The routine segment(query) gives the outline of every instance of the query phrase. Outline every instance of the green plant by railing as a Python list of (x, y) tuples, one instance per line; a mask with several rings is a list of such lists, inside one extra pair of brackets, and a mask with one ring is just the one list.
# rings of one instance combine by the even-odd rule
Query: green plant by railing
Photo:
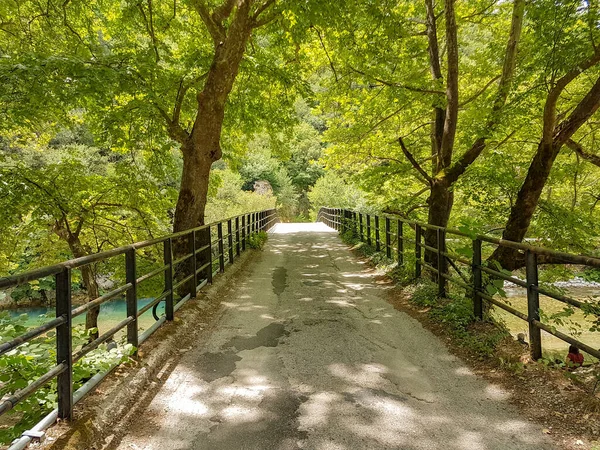
[[(465, 305), (472, 304), (473, 311), (463, 316), (471, 316), (476, 320), (492, 319), (486, 312), (496, 307), (528, 323), (531, 355), (535, 360), (542, 357), (541, 331), (552, 335), (599, 359), (600, 352), (596, 347), (576, 339), (581, 333), (581, 325), (571, 319), (577, 308), (587, 320), (593, 319), (588, 331), (600, 331), (600, 302), (591, 298), (586, 300), (571, 298), (539, 279), (540, 266), (547, 264), (571, 265), (581, 271), (581, 265), (590, 273), (600, 270), (600, 258), (594, 256), (570, 254), (524, 243), (507, 241), (488, 235), (480, 234), (468, 224), (455, 229), (444, 228), (387, 214), (370, 214), (337, 208), (324, 208), (319, 211), (318, 219), (341, 233), (345, 241), (356, 241), (356, 247), (375, 264), (383, 254), (397, 262), (396, 272), (402, 276), (403, 283), (409, 278), (412, 267), (407, 270), (407, 257), (412, 253), (415, 257), (409, 262), (414, 268), (414, 279), (421, 279), (424, 273), (437, 283), (437, 291), (428, 293), (429, 302), (438, 303), (443, 307), (437, 313), (451, 315), (457, 313), (456, 305), (447, 305), (445, 299), (451, 297), (450, 288), (454, 286), (462, 289), (461, 298), (468, 300)], [(503, 268), (493, 260), (486, 261), (484, 251), (488, 257), (499, 248), (510, 248), (517, 251), (520, 266), (526, 270), (515, 274)], [(527, 313), (513, 307), (504, 290), (505, 280), (525, 290), (527, 297)], [(546, 314), (540, 308), (540, 295), (565, 304), (562, 311)], [(559, 330), (557, 326), (568, 328), (569, 335)], [(404, 247), (409, 244), (410, 251)]]
[(262, 249), (264, 245), (268, 239), (268, 235), (265, 231), (261, 231), (253, 235), (250, 235), (247, 239), (247, 243), (250, 248), (257, 249)]
[[(47, 372), (52, 366), (56, 358), (55, 332), (51, 331), (12, 350), (0, 357), (0, 398), (24, 388)], [(55, 379), (16, 405), (6, 416), (5, 420), (12, 424), (7, 428), (0, 428), (0, 444), (8, 444), (55, 407), (57, 398), (57, 387)], [(130, 344), (119, 343), (109, 350), (107, 344), (103, 344), (97, 349), (88, 354), (73, 366), (73, 381), (75, 391), (96, 373), (109, 368), (114, 364), (127, 361), (134, 350)], [(27, 314), (12, 319), (8, 312), (0, 312), (0, 343), (6, 342), (25, 333), (29, 329), (26, 325)], [(83, 324), (73, 328), (73, 347), (77, 348), (89, 343), (89, 334), (95, 330), (85, 330)], [(40, 321), (49, 319), (41, 315)]]

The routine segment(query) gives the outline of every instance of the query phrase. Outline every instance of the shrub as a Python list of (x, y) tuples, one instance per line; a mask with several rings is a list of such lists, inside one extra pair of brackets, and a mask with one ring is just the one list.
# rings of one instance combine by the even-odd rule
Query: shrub
[[(47, 372), (55, 364), (56, 358), (55, 332), (51, 331), (8, 352), (0, 358), (0, 398), (22, 389)], [(15, 406), (15, 408), (4, 415), (3, 419), (11, 422), (13, 426), (8, 428), (0, 428), (0, 443), (7, 444), (31, 427), (56, 406), (57, 395), (56, 378)], [(112, 364), (127, 361), (134, 349), (131, 345), (122, 343), (109, 351), (106, 343), (88, 354), (74, 365), (73, 370), (74, 391), (80, 387), (96, 373), (109, 369)], [(27, 331), (25, 324), (28, 316), (24, 315), (12, 319), (7, 312), (0, 312), (0, 343), (9, 341)], [(77, 349), (88, 342), (89, 333), (96, 330), (87, 330), (81, 325), (73, 328), (73, 350)]]
[(412, 294), (410, 301), (420, 306), (424, 306), (428, 307), (433, 306), (437, 303), (438, 295), (438, 288), (436, 284), (429, 280), (424, 279), (419, 281), (415, 289)]
[(255, 249), (262, 249), (262, 248), (268, 239), (268, 235), (265, 231), (261, 231), (257, 233), (249, 236), (248, 237), (247, 242), (249, 247)]

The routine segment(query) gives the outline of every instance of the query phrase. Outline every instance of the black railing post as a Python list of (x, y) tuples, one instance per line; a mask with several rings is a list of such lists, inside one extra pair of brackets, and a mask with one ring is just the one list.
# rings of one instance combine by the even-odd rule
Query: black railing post
[(196, 297), (198, 284), (197, 279), (197, 268), (196, 245), (196, 231), (192, 230), (188, 237), (188, 244), (189, 252), (192, 254), (190, 264), (191, 273), (192, 277), (190, 283), (191, 283), (190, 290), (190, 297), (192, 298)]
[(474, 286), (473, 287), (473, 295), (474, 315), (476, 319), (483, 320), (483, 305), (480, 293), (482, 290), (482, 272), (481, 268), (482, 260), (482, 241), (476, 238), (473, 242), (473, 256), (472, 269)]
[(386, 255), (387, 259), (391, 259), (392, 255), (391, 248), (391, 222), (389, 218), (385, 216), (385, 237)]
[(375, 227), (375, 231), (376, 251), (380, 252), (379, 251), (381, 250), (380, 233), (380, 229), (379, 216), (375, 215), (374, 218)]
[(137, 314), (138, 310), (137, 306), (136, 259), (136, 253), (134, 248), (130, 248), (125, 254), (126, 282), (132, 285), (126, 292), (126, 311), (127, 317), (133, 317), (134, 320), (127, 325), (127, 342), (137, 349), (138, 345), (138, 325)]
[(56, 317), (66, 317), (66, 322), (56, 328), (56, 358), (57, 364), (64, 364), (66, 368), (57, 378), (58, 414), (58, 418), (68, 420), (72, 418), (73, 406), (72, 363), (72, 336), (71, 332), (72, 328), (71, 301), (71, 269), (64, 269), (55, 276), (56, 288)]
[(443, 276), (445, 272), (444, 268), (445, 266), (444, 254), (445, 250), (445, 231), (439, 228), (437, 230), (437, 268), (438, 274), (437, 278), (438, 286), (438, 296), (442, 298), (446, 296), (446, 280)]
[(168, 266), (165, 272), (165, 292), (168, 292), (165, 301), (165, 310), (166, 320), (171, 321), (174, 319), (174, 304), (173, 281), (173, 265), (172, 242), (172, 238), (167, 238), (164, 242), (163, 253), (165, 266)]
[(418, 278), (421, 276), (421, 228), (419, 225), (415, 225), (415, 259), (416, 257), (415, 264), (415, 277)]
[(241, 253), (240, 246), (240, 225), (239, 216), (235, 218), (236, 238), (236, 253), (238, 257), (239, 257)]
[(370, 216), (368, 213), (366, 216), (366, 225), (367, 239), (367, 243), (370, 247), (372, 245), (371, 234), (371, 223)]
[(403, 222), (399, 219), (397, 221), (397, 243), (398, 261), (398, 265), (403, 265), (404, 260), (403, 256), (404, 250), (403, 225)]
[(532, 359), (537, 360), (542, 357), (541, 330), (533, 323), (540, 320), (539, 307), (538, 276), (537, 255), (527, 249), (526, 254), (526, 274), (527, 284), (528, 316), (529, 328), (530, 352)]
[(365, 241), (364, 240), (364, 233), (363, 218), (363, 214), (361, 213), (359, 213), (359, 237), (361, 242)]
[(218, 237), (218, 241), (219, 261), (219, 270), (221, 273), (224, 272), (225, 268), (224, 249), (223, 236), (222, 221), (217, 224)]
[(241, 229), (242, 235), (242, 251), (245, 251), (246, 249), (246, 215), (242, 215), (242, 220), (241, 224), (242, 230)]
[(207, 243), (208, 247), (207, 260), (208, 265), (207, 272), (207, 283), (213, 284), (213, 269), (212, 246), (212, 238), (211, 227), (209, 224), (206, 229), (207, 239)]
[(234, 260), (234, 256), (233, 237), (233, 230), (232, 223), (231, 219), (229, 219), (227, 224), (228, 232), (228, 243), (229, 263), (233, 264)]

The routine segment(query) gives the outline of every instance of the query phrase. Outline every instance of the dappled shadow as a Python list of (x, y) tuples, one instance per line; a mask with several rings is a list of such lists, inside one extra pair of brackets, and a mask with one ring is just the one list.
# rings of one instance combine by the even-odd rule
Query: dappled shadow
[(537, 449), (552, 448), (540, 430), (521, 418), (509, 404), (506, 392), (479, 379), (415, 321), (393, 308), (378, 295), (382, 288), (374, 283), (373, 275), (365, 266), (358, 263), (334, 233), (320, 230), (305, 232), (286, 225), (285, 231), (272, 235), (263, 253), (250, 273), (238, 280), (234, 294), (223, 303), (226, 313), (208, 341), (187, 353), (151, 404), (146, 415), (134, 423), (129, 434), (113, 448), (178, 449), (336, 449)]

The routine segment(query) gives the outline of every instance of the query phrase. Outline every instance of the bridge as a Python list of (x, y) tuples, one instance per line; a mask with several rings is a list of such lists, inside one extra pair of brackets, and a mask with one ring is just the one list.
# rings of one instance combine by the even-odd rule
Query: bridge
[[(129, 269), (128, 283), (95, 300), (94, 306), (125, 292), (130, 306), (126, 320), (80, 349), (70, 348), (69, 329), (72, 317), (90, 307), (71, 308), (69, 289), (60, 283), (77, 267), (90, 261), (75, 260), (28, 274), (0, 280), (0, 288), (50, 274), (57, 278), (57, 319), (14, 340), (0, 345), (2, 354), (56, 327), (57, 331), (57, 364), (44, 377), (0, 403), (0, 412), (8, 411), (53, 377), (58, 377), (58, 408), (14, 443), (10, 449), (24, 448), (59, 417), (70, 418), (75, 429), (79, 419), (72, 406), (94, 389), (106, 374), (97, 374), (74, 394), (70, 373), (73, 363), (123, 329), (127, 329), (126, 339), (141, 350), (137, 358), (145, 365), (153, 349), (146, 350), (143, 343), (158, 327), (178, 341), (177, 328), (169, 329), (175, 314), (185, 313), (208, 283), (221, 308), (212, 324), (194, 325), (190, 347), (181, 348), (143, 389), (147, 394), (127, 417), (115, 417), (108, 429), (84, 443), (67, 444), (74, 448), (151, 449), (433, 449), (554, 449), (548, 437), (509, 403), (509, 394), (475, 375), (464, 363), (450, 354), (442, 342), (408, 315), (395, 309), (388, 300), (394, 289), (341, 241), (337, 231), (353, 230), (393, 257), (402, 258), (404, 237), (400, 220), (395, 230), (388, 217), (371, 227), (371, 218), (340, 210), (322, 210), (319, 223), (277, 223), (275, 211), (253, 213), (164, 238), (111, 251), (109, 255), (91, 256), (91, 261), (122, 254)], [(139, 334), (134, 320), (141, 314), (136, 305), (135, 286), (162, 270), (167, 272), (165, 294), (143, 308), (145, 313), (159, 302), (167, 302), (166, 312), (151, 329)], [(165, 266), (140, 276), (135, 270), (136, 252), (152, 244), (165, 247)], [(241, 255), (252, 235), (268, 230), (269, 238), (262, 251)], [(180, 237), (186, 241), (190, 252), (174, 258), (171, 251)], [(193, 290), (176, 302), (177, 289), (191, 284)], [(177, 274), (177, 264), (191, 269), (191, 275)], [(432, 268), (424, 259), (416, 259), (423, 269)], [(197, 312), (189, 311), (184, 319), (190, 321)], [(234, 268), (228, 277), (225, 269), (229, 262)], [(218, 272), (226, 273), (220, 286)]]

